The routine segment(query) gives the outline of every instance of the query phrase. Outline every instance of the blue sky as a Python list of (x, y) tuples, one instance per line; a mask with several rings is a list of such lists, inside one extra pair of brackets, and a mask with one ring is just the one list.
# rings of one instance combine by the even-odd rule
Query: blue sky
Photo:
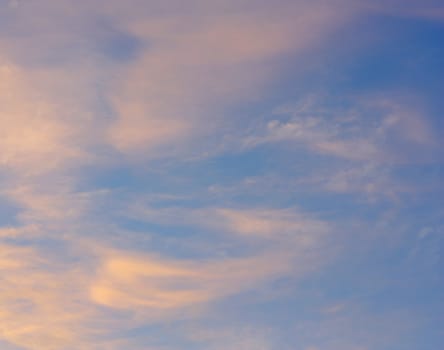
[(120, 1), (0, 0), (0, 348), (7, 350), (374, 350), (433, 350), (442, 348), (444, 315), (444, 210), (443, 103), (444, 8), (440, 1), (262, 0)]

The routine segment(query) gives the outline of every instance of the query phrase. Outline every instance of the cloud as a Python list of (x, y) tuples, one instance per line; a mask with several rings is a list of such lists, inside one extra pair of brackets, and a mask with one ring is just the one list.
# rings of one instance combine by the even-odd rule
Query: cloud
[[(197, 215), (191, 225), (208, 228), (207, 223), (198, 221), (199, 214), (212, 215), (222, 223), (216, 229), (232, 234), (269, 240), (275, 243), (256, 248), (247, 254), (211, 257), (205, 259), (183, 258), (147, 252), (119, 249), (114, 243), (105, 244), (97, 237), (86, 237), (82, 230), (91, 228), (88, 215), (82, 218), (83, 223), (79, 226), (71, 225), (69, 213), (61, 214), (66, 211), (56, 200), (55, 204), (36, 206), (44, 210), (27, 217), (26, 222), (39, 224), (8, 229), (4, 237), (17, 238), (29, 247), (24, 247), (14, 241), (0, 245), (0, 265), (3, 286), (0, 290), (0, 300), (4, 306), (1, 311), (2, 338), (13, 344), (31, 350), (60, 349), (116, 348), (130, 340), (112, 339), (112, 331), (118, 329), (120, 333), (131, 328), (149, 324), (162, 324), (167, 321), (191, 318), (197, 319), (216, 302), (265, 285), (282, 276), (302, 276), (325, 260), (320, 234), (326, 229), (323, 224), (288, 211), (262, 210), (204, 210)], [(253, 346), (251, 340), (236, 338), (232, 341), (247, 348)], [(258, 220), (267, 221), (266, 232), (253, 224)], [(59, 229), (75, 231), (72, 235), (55, 234)], [(60, 212), (46, 211), (45, 207), (60, 208)], [(46, 243), (38, 243), (43, 239)]]
[[(299, 54), (311, 53), (354, 15), (356, 8), (347, 1), (305, 1), (270, 3), (251, 1), (158, 1), (27, 1), (6, 2), (0, 5), (0, 139), (1, 195), (13, 203), (15, 212), (2, 214), (1, 220), (9, 221), (0, 231), (0, 337), (7, 345), (28, 350), (91, 350), (133, 348), (169, 348), (157, 342), (142, 345), (129, 338), (148, 325), (164, 325), (174, 321), (201, 317), (219, 302), (270, 286), (283, 276), (298, 280), (328, 261), (335, 248), (329, 235), (332, 225), (296, 208), (281, 209), (268, 206), (232, 206), (229, 201), (197, 201), (195, 194), (188, 199), (194, 208), (127, 205), (135, 198), (130, 194), (158, 187), (162, 174), (145, 180), (145, 170), (156, 163), (139, 161), (188, 155), (197, 149), (210, 153), (208, 139), (229, 139), (243, 133), (244, 120), (238, 123), (229, 111), (232, 106), (260, 100), (290, 59), (297, 66)], [(369, 104), (358, 102), (350, 108), (334, 110), (310, 103), (278, 112), (258, 131), (224, 149), (250, 149), (259, 145), (298, 144), (313, 153), (367, 166), (345, 168), (327, 178), (319, 176), (312, 181), (335, 193), (384, 192), (391, 182), (382, 166), (399, 160), (403, 149), (436, 147), (436, 138), (419, 110), (399, 102), (372, 100)], [(222, 339), (232, 349), (271, 349), (267, 336), (258, 340), (256, 332), (229, 330), (224, 334), (199, 334), (189, 341), (201, 341), (216, 350)], [(124, 185), (117, 191), (99, 189), (109, 182), (97, 183), (97, 172), (109, 173), (116, 170), (128, 170), (128, 178), (113, 173)], [(186, 231), (178, 239), (186, 258), (173, 249), (156, 250), (159, 240), (164, 248), (173, 240), (164, 228)], [(376, 123), (366, 124), (360, 116), (367, 107), (377, 112)], [(140, 231), (131, 229), (131, 219), (142, 223)], [(142, 247), (136, 246), (149, 237), (158, 239)], [(223, 255), (215, 242), (223, 242)]]
[(395, 201), (399, 200), (400, 195), (415, 192), (417, 189), (413, 186), (397, 178), (393, 175), (394, 171), (391, 167), (371, 164), (334, 167), (324, 172), (319, 172), (315, 175), (305, 178), (299, 180), (299, 186), (309, 187), (310, 191), (327, 192), (339, 194), (352, 194), (366, 197), (369, 201), (374, 201), (378, 199), (390, 199)]
[(225, 107), (242, 100), (254, 98), (266, 89), (267, 83), (278, 70), (276, 61), (281, 55), (304, 51), (316, 45), (328, 35), (330, 29), (342, 22), (348, 13), (333, 12), (325, 5), (301, 2), (296, 6), (288, 4), (275, 8), (256, 6), (253, 11), (250, 6), (222, 14), (211, 9), (203, 16), (186, 12), (158, 19), (138, 21), (128, 24), (128, 30), (135, 36), (148, 43), (144, 52), (121, 72), (120, 78), (112, 88), (111, 102), (118, 118), (109, 128), (109, 141), (119, 150), (125, 153), (141, 152), (145, 155), (172, 149), (180, 150), (177, 146), (198, 136), (214, 133), (223, 122), (221, 113)]
[(40, 232), (38, 225), (24, 225), (26, 226), (16, 227), (12, 226), (8, 227), (1, 227), (0, 230), (0, 237), (1, 239), (6, 238), (25, 237), (38, 235)]
[[(241, 101), (258, 99), (281, 69), (279, 59), (287, 55), (294, 55), (309, 50), (323, 42), (332, 30), (345, 23), (353, 11), (347, 7), (332, 11), (333, 5), (317, 2), (281, 3), (279, 7), (253, 2), (230, 2), (207, 5), (199, 1), (192, 1), (185, 7), (178, 2), (173, 2), (167, 7), (156, 1), (148, 3), (133, 1), (124, 5), (116, 1), (72, 4), (66, 1), (18, 2), (7, 10), (2, 28), (4, 59), (15, 64), (13, 81), (20, 81), (20, 96), (13, 102), (6, 103), (7, 108), (27, 108), (21, 113), (28, 118), (29, 129), (21, 129), (29, 141), (29, 145), (9, 145), (10, 152), (6, 156), (9, 161), (30, 163), (32, 156), (34, 172), (40, 166), (53, 167), (74, 157), (92, 158), (110, 147), (126, 155), (136, 154), (155, 158), (167, 154), (181, 154), (189, 147), (196, 146), (196, 138), (216, 134), (225, 122), (224, 109)], [(126, 60), (116, 62), (113, 56), (122, 54), (130, 45), (137, 46)], [(104, 51), (103, 47), (113, 41), (122, 41), (122, 47)], [(45, 114), (31, 118), (39, 108)], [(22, 147), (20, 155), (10, 153), (17, 150)]]
[(81, 323), (87, 319), (86, 310), (77, 297), (82, 293), (78, 291), (84, 284), (83, 276), (75, 269), (60, 271), (61, 266), (55, 267), (47, 265), (48, 261), (35, 249), (2, 244), (0, 248), (0, 264), (2, 284), (0, 291), (0, 299), (2, 306), (0, 313), (1, 331), (1, 337), (11, 343), (27, 349), (58, 349), (77, 342), (81, 328)]
[(199, 227), (216, 232), (221, 232), (232, 237), (256, 238), (279, 241), (283, 241), (298, 237), (306, 237), (308, 243), (311, 237), (316, 238), (320, 235), (328, 232), (329, 227), (326, 223), (295, 208), (280, 209), (268, 208), (225, 208), (221, 207), (185, 208), (178, 207), (158, 208), (144, 203), (143, 199), (136, 200), (127, 213), (130, 217), (149, 222), (170, 226), (185, 225)]
[[(406, 107), (395, 99), (364, 98), (353, 100), (351, 106), (328, 108), (328, 104), (319, 103), (316, 98), (311, 97), (293, 106), (284, 106), (275, 110), (275, 114), (279, 118), (268, 121), (261, 131), (257, 131), (257, 134), (246, 137), (244, 143), (245, 147), (254, 147), (261, 144), (280, 143), (291, 143), (302, 146), (314, 153), (357, 162), (364, 162), (394, 164), (401, 162), (409, 162), (436, 146), (436, 140), (428, 125), (426, 117), (420, 113), (419, 108), (413, 106)], [(404, 155), (406, 146), (413, 150), (409, 158)]]
[(95, 346), (99, 349), (114, 348), (122, 340), (112, 340), (111, 333), (117, 329), (122, 332), (133, 327), (174, 319), (197, 317), (198, 308), (208, 303), (249, 289), (290, 270), (289, 261), (281, 259), (277, 264), (277, 256), (269, 255), (203, 261), (176, 259), (105, 248), (101, 244), (89, 245), (59, 241), (63, 254), (50, 253), (45, 249), (27, 248), (9, 244), (0, 245), (0, 264), (2, 283), (0, 290), (0, 300), (3, 306), (0, 315), (2, 340), (30, 350), (53, 349), (87, 349)]
[[(181, 227), (188, 226), (202, 229), (203, 235), (196, 237), (198, 246), (205, 242), (214, 253), (205, 258), (181, 259), (170, 256), (120, 250), (114, 248), (105, 250), (99, 248), (100, 263), (96, 270), (94, 280), (90, 287), (90, 298), (94, 303), (119, 310), (130, 310), (141, 318), (154, 319), (190, 314), (190, 308), (210, 306), (215, 301), (253, 289), (290, 273), (294, 276), (301, 275), (323, 264), (329, 255), (327, 244), (323, 239), (329, 228), (325, 223), (314, 219), (291, 210), (265, 210), (201, 209), (174, 208), (158, 209), (138, 206), (137, 211), (130, 215), (136, 219), (172, 227), (177, 225)], [(214, 236), (211, 231), (218, 232), (227, 240), (245, 247), (236, 254), (230, 253), (223, 256), (215, 256), (214, 251)]]
[[(328, 229), (325, 224), (311, 219), (300, 217), (288, 211), (239, 211), (226, 209), (206, 210), (191, 212), (167, 209), (158, 211), (158, 215), (142, 218), (143, 211), (139, 213), (139, 219), (154, 220), (163, 224), (175, 225), (174, 221), (183, 223), (180, 219), (185, 216), (191, 218), (188, 224), (246, 236), (250, 238), (256, 238), (269, 239), (275, 243), (266, 245), (255, 252), (240, 257), (228, 256), (216, 259), (182, 260), (157, 256), (143, 255), (132, 255), (128, 253), (113, 251), (104, 254), (101, 266), (97, 273), (97, 278), (91, 289), (91, 298), (98, 303), (112, 307), (144, 312), (148, 310), (177, 309), (200, 303), (206, 303), (230, 295), (235, 294), (291, 271), (304, 270), (320, 263), (322, 259), (308, 263), (322, 250), (321, 237)], [(307, 267), (297, 266), (299, 261), (307, 261)]]
[(47, 98), (33, 81), (26, 71), (9, 63), (2, 62), (0, 69), (0, 88), (2, 92), (0, 98), (0, 122), (2, 126), (0, 133), (0, 162), (2, 166), (19, 171), (22, 175), (28, 173), (39, 173), (56, 167), (62, 162), (80, 156), (80, 150), (70, 146), (66, 141), (72, 134), (69, 124), (57, 116), (58, 111), (52, 100)]
[[(91, 299), (96, 303), (119, 309), (128, 309), (136, 313), (145, 314), (145, 317), (164, 316), (159, 311), (178, 311), (182, 308), (209, 302), (220, 298), (239, 293), (271, 278), (275, 278), (290, 269), (288, 256), (277, 261), (275, 253), (242, 258), (230, 258), (219, 260), (191, 261), (162, 258), (152, 258), (148, 256), (134, 257), (120, 253), (104, 259), (102, 266), (98, 271), (96, 280), (92, 284), (90, 291)], [(268, 263), (274, 258), (273, 264)]]
[(326, 224), (318, 220), (313, 219), (298, 213), (291, 210), (278, 210), (274, 209), (264, 210), (259, 209), (253, 210), (226, 209), (215, 209), (211, 217), (211, 211), (205, 216), (209, 226), (219, 225), (226, 231), (252, 237), (256, 236), (265, 238), (269, 238), (278, 240), (283, 237), (287, 237), (290, 235), (304, 235), (308, 242), (310, 239), (310, 233), (313, 234), (313, 239), (318, 233), (325, 232), (329, 229)]

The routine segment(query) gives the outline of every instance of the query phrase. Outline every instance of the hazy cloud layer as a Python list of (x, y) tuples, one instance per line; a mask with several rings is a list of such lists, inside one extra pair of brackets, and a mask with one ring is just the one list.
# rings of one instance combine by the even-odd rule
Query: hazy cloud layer
[(442, 278), (443, 216), (442, 203), (442, 76), (440, 67), (443, 7), (438, 1), (280, 1), (269, 3), (262, 1), (78, 1), (14, 0), (0, 2), (0, 345), (5, 350), (222, 349), (250, 350), (291, 349), (311, 350), (358, 349), (433, 349), (442, 341)]

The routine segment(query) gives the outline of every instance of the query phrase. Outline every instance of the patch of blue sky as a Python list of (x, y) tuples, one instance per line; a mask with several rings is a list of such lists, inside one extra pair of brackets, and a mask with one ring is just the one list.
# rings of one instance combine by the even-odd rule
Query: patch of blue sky
[(96, 32), (100, 33), (93, 40), (93, 47), (108, 60), (123, 64), (124, 63), (137, 58), (138, 54), (145, 48), (146, 44), (136, 36), (129, 33), (127, 31), (121, 30), (105, 20), (98, 20), (96, 25), (100, 28)]
[(7, 199), (3, 198), (0, 201), (0, 225), (3, 227), (13, 227), (19, 224), (19, 222), (17, 219), (17, 214), (19, 214), (21, 210), (20, 206), (13, 202)]

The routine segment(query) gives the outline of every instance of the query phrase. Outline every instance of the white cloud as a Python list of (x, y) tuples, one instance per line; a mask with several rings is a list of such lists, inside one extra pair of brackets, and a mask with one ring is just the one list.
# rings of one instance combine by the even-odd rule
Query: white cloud
[[(403, 155), (406, 146), (418, 150), (429, 149), (436, 144), (433, 134), (430, 130), (426, 117), (420, 114), (417, 107), (406, 106), (394, 99), (381, 99), (377, 98), (357, 99), (348, 107), (329, 107), (315, 98), (311, 97), (294, 106), (286, 106), (276, 109), (275, 114), (278, 118), (270, 121), (254, 134), (246, 137), (244, 141), (245, 147), (253, 147), (263, 144), (288, 142), (305, 147), (312, 152), (358, 162), (385, 163), (413, 162), (415, 158), (409, 159)], [(413, 151), (413, 157), (418, 157), (417, 152)]]

